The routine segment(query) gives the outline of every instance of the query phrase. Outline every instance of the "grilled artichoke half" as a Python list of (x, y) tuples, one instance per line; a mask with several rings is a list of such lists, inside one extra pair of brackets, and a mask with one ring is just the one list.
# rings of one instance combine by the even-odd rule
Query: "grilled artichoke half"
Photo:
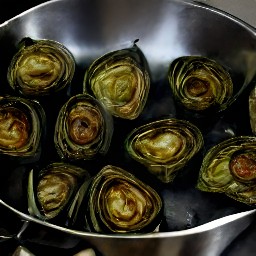
[(103, 155), (107, 153), (110, 145), (113, 132), (113, 124), (112, 117), (105, 109), (99, 101), (88, 94), (77, 94), (79, 95), (72, 96), (62, 107), (59, 112), (55, 127), (55, 133), (54, 140), (57, 151), (59, 155), (62, 159), (75, 160), (88, 160), (93, 158), (97, 155)]
[(42, 96), (57, 92), (69, 85), (73, 77), (75, 69), (75, 61), (73, 56), (69, 50), (61, 43), (51, 40), (44, 39), (40, 40), (34, 40), (30, 38), (24, 38), (19, 45), (19, 49), (13, 57), (9, 66), (7, 75), (8, 81), (13, 90), (25, 96)]
[(88, 194), (88, 213), (87, 220), (93, 231), (104, 233), (142, 233), (154, 231), (161, 221), (162, 203), (162, 199), (154, 189), (141, 181), (132, 174), (117, 166), (108, 165), (102, 168), (102, 169), (93, 179)]
[(172, 182), (176, 175), (178, 170), (182, 169), (190, 160), (202, 147), (204, 143), (202, 134), (198, 128), (188, 121), (172, 118), (170, 119), (164, 119), (149, 123), (133, 130), (127, 137), (125, 141), (125, 147), (128, 153), (132, 158), (146, 166), (148, 170), (160, 180), (165, 183)]
[(37, 160), (40, 155), (41, 151), (41, 139), (46, 122), (45, 112), (44, 111), (40, 104), (36, 101), (13, 96), (5, 96), (0, 98), (0, 154), (3, 159), (9, 159), (16, 160), (20, 163), (25, 162), (32, 162)]
[(228, 139), (216, 145), (209, 150), (205, 156), (202, 163), (197, 184), (197, 189), (208, 192), (215, 192), (224, 193), (228, 196), (240, 202), (250, 205), (255, 205), (256, 201), (256, 138), (253, 136), (239, 136)]
[(200, 111), (213, 110), (217, 112), (226, 109), (231, 98), (233, 94), (233, 85), (231, 77), (224, 67), (214, 60), (200, 56), (183, 56), (174, 60), (170, 65), (168, 75), (169, 83), (175, 99), (179, 104), (192, 111)]
[(150, 79), (148, 67), (146, 60), (143, 54), (135, 43), (134, 46), (130, 48), (119, 50), (105, 54), (94, 61), (86, 71), (84, 79), (84, 92), (91, 94), (101, 101), (111, 114), (114, 116), (125, 119), (134, 119), (138, 117), (143, 110), (147, 100), (150, 86)]
[(90, 179), (90, 175), (87, 171), (80, 167), (62, 162), (55, 162), (48, 165), (42, 169), (37, 172), (35, 170), (31, 170), (29, 174), (28, 181), (28, 210), (31, 215), (36, 217), (40, 219), (55, 223), (64, 225), (68, 223), (69, 215), (73, 209), (70, 208), (77, 192), (83, 182)]

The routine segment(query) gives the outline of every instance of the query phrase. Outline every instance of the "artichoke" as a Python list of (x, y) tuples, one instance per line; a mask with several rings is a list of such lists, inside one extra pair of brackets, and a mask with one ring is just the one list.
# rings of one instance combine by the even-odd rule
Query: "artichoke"
[(251, 130), (254, 135), (256, 135), (256, 85), (251, 91), (249, 95), (249, 112), (250, 122)]
[(165, 119), (152, 122), (132, 130), (125, 140), (125, 149), (132, 158), (146, 166), (148, 170), (160, 180), (165, 183), (172, 182), (176, 175), (178, 170), (182, 169), (190, 160), (202, 147), (204, 143), (202, 134), (198, 128), (188, 121), (173, 118), (169, 119)]
[(10, 85), (13, 90), (25, 96), (42, 96), (57, 92), (69, 85), (73, 77), (75, 69), (75, 61), (73, 56), (69, 50), (65, 46), (58, 42), (51, 40), (41, 39), (43, 40), (34, 40), (30, 38), (25, 38), (19, 42), (19, 49), (13, 57), (8, 68), (7, 78)]
[(240, 202), (250, 205), (255, 205), (256, 201), (256, 138), (253, 136), (238, 136), (225, 140), (211, 148), (204, 157), (201, 167), (197, 184), (197, 188), (202, 191), (224, 193), (228, 196)]
[(224, 67), (214, 60), (200, 56), (183, 56), (174, 60), (170, 65), (168, 75), (169, 82), (174, 98), (177, 102), (188, 110), (197, 111), (213, 110), (218, 112), (226, 109), (233, 94), (233, 85), (231, 77), (228, 71)]
[(0, 155), (4, 158), (11, 158), (17, 160), (19, 163), (35, 161), (40, 157), (41, 151), (41, 139), (46, 122), (45, 114), (44, 110), (38, 102), (34, 100), (25, 99), (20, 97), (10, 96), (0, 97)]
[(86, 71), (84, 79), (84, 93), (88, 93), (91, 94), (104, 104), (108, 111), (114, 116), (125, 119), (134, 119), (138, 117), (143, 110), (147, 100), (150, 86), (150, 79), (149, 72), (146, 60), (143, 54), (135, 43), (134, 46), (130, 48), (119, 50), (105, 54), (94, 61)]
[(86, 180), (90, 180), (90, 176), (87, 171), (80, 167), (62, 162), (55, 162), (50, 164), (43, 168), (37, 173), (33, 170), (30, 171), (28, 179), (28, 210), (31, 215), (43, 220), (51, 222), (64, 224), (68, 222), (68, 218), (71, 213), (69, 212), (73, 210), (71, 207), (73, 200), (82, 183)]
[(147, 185), (130, 173), (119, 167), (109, 165), (102, 168), (102, 169), (93, 179), (88, 194), (88, 211), (87, 220), (93, 231), (104, 233), (142, 233), (154, 231), (159, 224), (161, 219), (162, 206), (162, 202), (161, 198), (153, 188)]
[(62, 107), (59, 112), (55, 127), (55, 133), (54, 140), (57, 151), (59, 155), (62, 159), (75, 160), (89, 160), (94, 158), (98, 155), (105, 155), (109, 148), (113, 132), (113, 127), (112, 116), (109, 114), (98, 100), (87, 94), (77, 94), (79, 95), (72, 96)]

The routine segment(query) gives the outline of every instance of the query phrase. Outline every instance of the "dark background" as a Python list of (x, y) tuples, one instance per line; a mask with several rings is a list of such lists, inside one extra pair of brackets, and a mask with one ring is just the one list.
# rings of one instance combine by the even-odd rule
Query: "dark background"
[(0, 23), (2, 23), (11, 18), (19, 14), (28, 9), (38, 5), (45, 2), (49, 2), (46, 0), (1, 0), (0, 13)]

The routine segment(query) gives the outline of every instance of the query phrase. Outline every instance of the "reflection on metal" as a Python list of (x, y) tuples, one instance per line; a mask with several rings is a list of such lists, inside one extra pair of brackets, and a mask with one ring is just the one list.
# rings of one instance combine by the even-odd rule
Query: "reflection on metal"
[(24, 231), (26, 231), (26, 230), (29, 225), (29, 221), (23, 221), (23, 225), (22, 225), (20, 230), (18, 234), (16, 236), (17, 239), (19, 240), (21, 237)]
[(194, 2), (198, 2), (206, 4), (210, 6), (215, 7), (226, 12), (231, 14), (245, 21), (249, 24), (255, 27), (256, 27), (255, 14), (256, 5), (256, 1), (254, 0), (248, 0), (241, 2), (241, 0), (224, 0), (226, 1), (220, 0), (198, 0)]
[(12, 255), (13, 256), (35, 256), (35, 254), (31, 253), (28, 249), (22, 246), (18, 246), (15, 251)]

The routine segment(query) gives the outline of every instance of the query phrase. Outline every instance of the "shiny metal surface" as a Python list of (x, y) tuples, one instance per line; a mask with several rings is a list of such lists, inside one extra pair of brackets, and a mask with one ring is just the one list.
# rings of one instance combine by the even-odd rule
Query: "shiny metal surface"
[(19, 216), (23, 224), (16, 238), (24, 241), (29, 240), (37, 243), (44, 244), (66, 249), (74, 247), (81, 239), (86, 240), (86, 248), (90, 246), (99, 252), (99, 255), (110, 256), (131, 255), (140, 256), (144, 254), (161, 256), (178, 255), (182, 255), (215, 256), (220, 255), (223, 251), (230, 243), (234, 239), (252, 223), (255, 218), (255, 210), (248, 211), (227, 216), (213, 221), (197, 227), (186, 230), (171, 232), (167, 232), (138, 235), (108, 235), (84, 232), (68, 229), (48, 223), (43, 222), (18, 211), (1, 200), (0, 203)]
[[(48, 2), (27, 11), (0, 25), (0, 79), (5, 82), (7, 66), (18, 42), (25, 36), (29, 36), (35, 39), (45, 38), (59, 41), (68, 47), (75, 57), (78, 68), (83, 68), (105, 52), (129, 46), (135, 39), (139, 39), (139, 44), (148, 60), (152, 74), (153, 83), (164, 79), (170, 62), (177, 57), (184, 55), (204, 55), (220, 61), (240, 75), (241, 88), (249, 86), (255, 80), (256, 66), (256, 32), (255, 28), (228, 14), (202, 4), (191, 1), (149, 0), (145, 6), (145, 1), (127, 0), (58, 0)], [(68, 248), (73, 246), (81, 239), (105, 256), (131, 256), (152, 255), (157, 256), (177, 255), (219, 256), (231, 242), (252, 223), (255, 217), (255, 210), (230, 215), (190, 229), (170, 232), (164, 232), (141, 235), (124, 236), (118, 235), (106, 235), (76, 231), (68, 229), (40, 221), (19, 210), (8, 196), (1, 192), (0, 197), (0, 204), (18, 216), (24, 224), (17, 235), (19, 240), (30, 240), (44, 244), (52, 243), (54, 246)]]
[(255, 27), (256, 27), (256, 22), (254, 14), (255, 14), (256, 2), (256, 0), (246, 0), (242, 2), (239, 0), (224, 0), (226, 1), (220, 0), (199, 0), (196, 2), (198, 2), (209, 5), (210, 6), (215, 7), (230, 14), (231, 14), (240, 19)]

